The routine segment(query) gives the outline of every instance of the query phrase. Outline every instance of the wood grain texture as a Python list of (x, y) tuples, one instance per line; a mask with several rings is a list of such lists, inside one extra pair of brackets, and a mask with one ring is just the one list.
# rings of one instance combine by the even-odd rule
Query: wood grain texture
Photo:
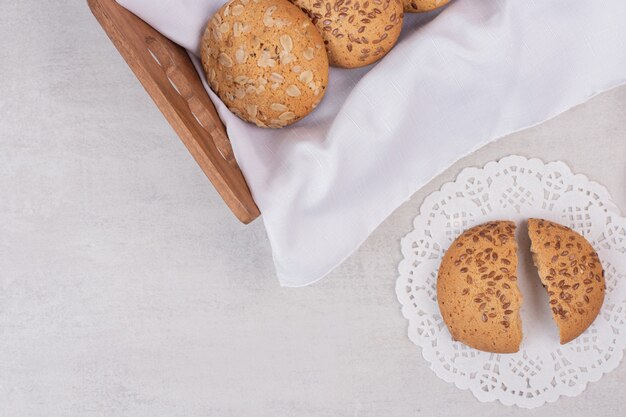
[(122, 7), (114, 0), (88, 0), (88, 4), (92, 12), (127, 63), (221, 196), (238, 219), (247, 224), (259, 216), (260, 212), (254, 201), (241, 171), (234, 157), (226, 131), (186, 51), (162, 35), (136, 16)]

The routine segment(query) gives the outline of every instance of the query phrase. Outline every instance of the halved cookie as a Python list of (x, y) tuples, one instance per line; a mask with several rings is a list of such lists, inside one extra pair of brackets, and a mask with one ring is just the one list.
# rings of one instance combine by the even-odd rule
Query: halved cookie
[(604, 272), (597, 253), (586, 239), (576, 232), (564, 226), (542, 219), (528, 219), (528, 230), (534, 262), (538, 269), (540, 278), (550, 297), (550, 304), (554, 319), (560, 331), (560, 341), (563, 345), (576, 338), (588, 328), (597, 316), (603, 303), (605, 292)]
[(494, 221), (473, 227), (460, 235), (452, 244), (445, 254), (438, 273), (437, 292), (439, 306), (443, 319), (454, 339), (480, 350), (498, 353), (510, 353), (517, 352), (522, 339), (522, 329), (519, 311), (523, 300), (518, 288), (516, 271), (518, 261), (515, 237), (515, 223), (508, 221)]

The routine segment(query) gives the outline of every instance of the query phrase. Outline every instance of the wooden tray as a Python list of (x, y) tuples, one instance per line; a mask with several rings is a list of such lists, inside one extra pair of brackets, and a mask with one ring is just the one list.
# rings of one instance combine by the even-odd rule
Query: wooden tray
[(260, 214), (234, 156), (226, 131), (189, 57), (184, 49), (166, 38), (139, 18), (121, 6), (114, 0), (87, 0), (91, 11), (146, 90), (228, 206), (239, 220), (246, 224), (257, 218)]

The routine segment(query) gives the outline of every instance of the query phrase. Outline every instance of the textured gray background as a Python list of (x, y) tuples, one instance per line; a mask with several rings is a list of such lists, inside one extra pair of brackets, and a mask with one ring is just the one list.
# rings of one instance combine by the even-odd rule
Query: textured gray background
[(0, 0), (0, 416), (332, 416), (539, 415), (552, 416), (623, 415), (623, 397), (626, 390), (626, 364), (590, 386), (583, 394), (528, 412), (494, 403), (484, 404), (436, 377), (406, 336), (406, 325), (394, 293), (400, 238), (409, 231), (422, 199), (468, 166), (482, 164), (512, 153), (568, 162), (572, 169), (606, 185), (623, 212), (626, 206), (626, 88), (615, 89), (538, 127), (505, 138), (460, 161), (425, 187), (388, 219), (350, 259), (323, 281), (304, 289), (280, 289), (274, 276), (269, 245), (260, 220), (246, 227), (235, 220), (100, 29), (82, 1)]

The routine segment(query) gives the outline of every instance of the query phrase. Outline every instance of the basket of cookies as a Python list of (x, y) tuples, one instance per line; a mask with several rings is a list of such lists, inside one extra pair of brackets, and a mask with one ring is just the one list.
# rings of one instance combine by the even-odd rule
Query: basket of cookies
[(600, 8), (591, 2), (558, 0), (531, 3), (514, 1), (492, 2), (429, 0), (174, 0), (88, 0), (95, 16), (234, 214), (246, 224), (262, 214), (281, 286), (305, 286), (323, 277), (352, 253), (393, 210), (450, 164), (484, 144), (547, 119), (623, 81), (626, 59), (621, 41), (626, 31), (615, 10), (625, 7), (619, 2)]

